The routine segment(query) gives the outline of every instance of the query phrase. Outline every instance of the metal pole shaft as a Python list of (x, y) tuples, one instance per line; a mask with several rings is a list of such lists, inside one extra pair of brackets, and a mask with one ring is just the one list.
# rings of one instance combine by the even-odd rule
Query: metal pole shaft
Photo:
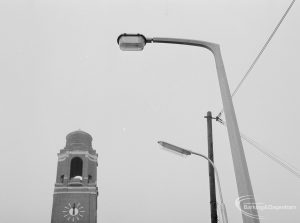
[[(223, 104), (224, 111), (227, 124), (227, 129), (230, 143), (231, 147), (231, 151), (234, 167), (239, 197), (240, 203), (240, 207), (242, 211), (242, 217), (244, 223), (260, 223), (259, 218), (257, 210), (253, 191), (248, 169), (240, 134), (233, 104), (232, 99), (227, 80), (224, 66), (219, 46), (213, 52), (215, 57), (216, 65), (218, 76), (219, 83)], [(247, 210), (244, 209), (244, 207), (247, 202), (251, 204), (254, 208)], [(246, 197), (249, 199), (241, 199)]]
[[(211, 223), (216, 223), (218, 222), (217, 209), (216, 197), (215, 178), (215, 174), (214, 167), (209, 163), (208, 162), (209, 170), (209, 179), (210, 195), (210, 199), (211, 219)], [(214, 162), (213, 147), (213, 143), (212, 124), (212, 115), (210, 111), (208, 113), (207, 111), (207, 116), (205, 117), (207, 120), (207, 130), (208, 150), (208, 158), (213, 162)]]

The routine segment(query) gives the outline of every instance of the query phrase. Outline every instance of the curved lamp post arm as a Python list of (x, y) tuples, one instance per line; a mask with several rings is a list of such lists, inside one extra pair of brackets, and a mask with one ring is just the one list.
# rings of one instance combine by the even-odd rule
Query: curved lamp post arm
[(177, 44), (194, 46), (201, 47), (205, 48), (209, 50), (213, 53), (214, 53), (215, 49), (219, 47), (219, 45), (215, 43), (208, 42), (199, 40), (183, 39), (173, 38), (158, 38), (154, 37), (154, 38), (145, 39), (150, 43), (150, 42), (157, 43), (162, 43)]
[(192, 154), (203, 157), (205, 159), (213, 166), (215, 173), (217, 177), (217, 181), (219, 190), (220, 199), (221, 203), (225, 203), (223, 201), (223, 197), (222, 195), (220, 183), (218, 171), (215, 165), (212, 160), (211, 160), (207, 157), (204, 155), (191, 151), (190, 150), (191, 154)]
[(223, 197), (222, 194), (220, 181), (218, 171), (215, 165), (212, 160), (211, 160), (207, 157), (206, 156), (189, 150), (191, 153), (192, 154), (202, 157), (205, 159), (213, 166), (215, 174), (216, 174), (218, 187), (220, 199), (221, 205), (221, 210), (222, 218), (224, 221), (226, 223), (228, 222), (228, 219), (227, 214), (226, 207), (223, 201)]

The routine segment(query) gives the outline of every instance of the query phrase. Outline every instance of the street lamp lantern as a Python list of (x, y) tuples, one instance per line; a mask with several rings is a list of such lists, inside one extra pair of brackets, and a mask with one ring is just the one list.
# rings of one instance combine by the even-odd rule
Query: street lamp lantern
[(159, 143), (162, 147), (163, 148), (171, 151), (176, 153), (180, 155), (191, 155), (192, 153), (190, 151), (176, 146), (168, 143), (167, 142), (159, 141), (158, 140), (158, 145)]
[(146, 37), (140, 34), (129, 34), (123, 33), (125, 34), (121, 34), (118, 38), (117, 41), (119, 45), (121, 50), (126, 51), (142, 51), (147, 41)]

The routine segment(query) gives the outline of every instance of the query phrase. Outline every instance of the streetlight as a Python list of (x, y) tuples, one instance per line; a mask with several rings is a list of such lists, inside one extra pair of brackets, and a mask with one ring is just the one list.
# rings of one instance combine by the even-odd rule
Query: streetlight
[[(246, 196), (251, 198), (251, 204), (253, 208), (244, 211), (249, 214), (242, 214), (243, 223), (259, 223), (259, 217), (257, 211), (252, 187), (247, 165), (242, 143), (236, 117), (231, 95), (221, 54), (220, 46), (218, 44), (214, 43), (197, 40), (170, 38), (147, 38), (143, 35), (139, 34), (121, 34), (117, 40), (121, 50), (128, 51), (141, 51), (147, 43), (162, 43), (186, 45), (195, 46), (205, 48), (212, 52), (215, 60), (219, 84), (227, 126), (227, 128), (230, 144), (237, 186), (239, 197), (241, 198)], [(241, 200), (240, 206), (243, 211), (244, 205), (246, 205), (247, 201), (243, 199), (239, 199)]]
[(193, 154), (202, 157), (208, 161), (214, 169), (216, 175), (219, 193), (220, 200), (221, 204), (220, 203), (221, 209), (221, 213), (224, 223), (228, 223), (226, 207), (223, 201), (223, 199), (220, 182), (218, 173), (217, 169), (212, 160), (211, 160), (207, 157), (204, 155), (188, 150), (182, 148), (162, 141), (158, 141), (158, 145), (159, 144), (164, 148), (181, 155), (191, 155)]

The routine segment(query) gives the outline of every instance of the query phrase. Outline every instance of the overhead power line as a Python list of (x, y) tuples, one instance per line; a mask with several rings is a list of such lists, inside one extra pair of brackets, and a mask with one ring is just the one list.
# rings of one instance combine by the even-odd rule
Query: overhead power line
[[(259, 151), (266, 156), (271, 159), (294, 175), (298, 178), (300, 179), (300, 172), (297, 168), (285, 161), (281, 158), (273, 153), (262, 148), (262, 146), (260, 145), (252, 139), (241, 133), (241, 138), (250, 144)], [(216, 120), (224, 126), (227, 127), (226, 124), (226, 122), (219, 118)]]
[[(258, 60), (261, 56), (270, 42), (273, 37), (282, 23), (286, 17), (288, 13), (294, 4), (296, 0), (293, 0), (290, 4), (289, 6), (278, 23), (275, 28), (272, 32), (271, 34), (262, 48), (259, 53), (256, 57), (247, 71), (244, 75), (240, 82), (239, 82), (237, 86), (232, 94), (232, 98), (237, 93), (243, 83), (250, 73), (257, 62)], [(218, 117), (222, 117), (221, 116), (224, 110), (223, 109), (219, 112)]]
[(273, 153), (269, 151), (265, 150), (267, 149), (262, 149), (260, 145), (252, 139), (248, 137), (241, 133), (241, 138), (243, 139), (249, 143), (262, 153), (271, 159), (276, 162), (284, 168), (286, 169), (293, 174), (299, 178), (300, 178), (300, 174), (299, 170), (295, 167), (283, 160), (279, 157)]

